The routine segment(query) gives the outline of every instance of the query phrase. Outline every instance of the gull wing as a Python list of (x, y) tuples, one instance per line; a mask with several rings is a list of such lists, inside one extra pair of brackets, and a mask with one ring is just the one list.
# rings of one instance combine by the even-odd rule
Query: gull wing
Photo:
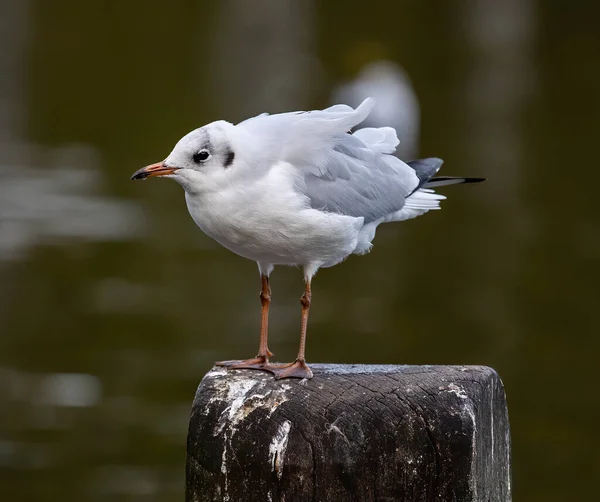
[(293, 112), (271, 115), (263, 114), (241, 122), (236, 127), (247, 134), (247, 138), (251, 138), (256, 155), (260, 155), (266, 161), (274, 163), (282, 161), (287, 162), (298, 168), (309, 168), (313, 166), (322, 164), (326, 159), (338, 138), (360, 123), (369, 115), (375, 103), (372, 98), (368, 98), (355, 109), (345, 105), (337, 105), (324, 110)]
[(282, 161), (293, 165), (298, 171), (297, 190), (309, 199), (311, 207), (324, 211), (364, 218), (365, 223), (384, 218), (401, 210), (404, 206), (406, 198), (419, 186), (419, 179), (414, 169), (392, 155), (399, 142), (395, 130), (389, 127), (360, 129), (353, 134), (348, 133), (351, 129), (362, 122), (370, 113), (375, 103), (372, 98), (368, 98), (355, 109), (345, 105), (336, 105), (324, 110), (267, 115), (263, 114), (240, 123), (238, 127), (250, 134), (257, 152), (263, 152), (263, 161), (272, 165)]
[[(325, 211), (357, 217), (363, 217), (365, 224), (383, 218), (402, 209), (408, 196), (418, 187), (419, 179), (414, 170), (399, 159), (389, 154), (381, 153), (381, 148), (389, 150), (385, 142), (365, 145), (357, 136), (362, 130), (353, 135), (347, 134), (336, 139), (335, 144), (323, 164), (304, 171), (302, 181), (297, 189), (310, 199), (311, 207)], [(373, 138), (385, 139), (388, 131), (382, 131)], [(397, 144), (395, 132), (393, 137)]]

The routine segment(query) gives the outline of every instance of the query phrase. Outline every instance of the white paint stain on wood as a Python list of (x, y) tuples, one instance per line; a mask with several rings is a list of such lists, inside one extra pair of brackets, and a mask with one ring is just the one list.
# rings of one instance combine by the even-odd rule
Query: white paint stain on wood
[(464, 389), (464, 388), (454, 383), (450, 383), (447, 388), (447, 392), (449, 393), (453, 393), (458, 397), (462, 399), (466, 399), (469, 397)]
[(477, 421), (473, 405), (470, 401), (465, 403), (465, 409), (472, 423), (472, 437), (471, 441), (472, 455), (470, 482), (473, 492), (473, 500), (479, 500), (477, 497), (477, 473), (476, 471), (477, 463), (476, 459), (477, 455)]
[(274, 436), (269, 446), (269, 459), (271, 463), (272, 470), (277, 474), (278, 479), (281, 479), (283, 472), (285, 452), (287, 447), (289, 434), (291, 427), (291, 423), (286, 419), (280, 426)]
[(228, 483), (227, 460), (227, 455), (228, 445), (229, 441), (225, 441), (223, 450), (222, 454), (222, 458), (221, 471), (224, 476), (224, 490), (223, 501), (228, 502), (230, 499), (228, 492)]
[(222, 412), (218, 423), (217, 433), (221, 432), (226, 425), (232, 432), (236, 431), (240, 421), (244, 419), (248, 413), (244, 409), (247, 394), (254, 388), (257, 382), (249, 380), (244, 380), (240, 381), (233, 381), (228, 389), (227, 394), (224, 400), (230, 404)]
[[(213, 379), (214, 394), (208, 402), (204, 410), (204, 414), (208, 415), (216, 404), (225, 403), (226, 405), (220, 412), (220, 416), (213, 432), (213, 436), (224, 435), (221, 469), (224, 479), (223, 501), (228, 502), (230, 498), (228, 491), (229, 484), (228, 471), (229, 460), (233, 449), (232, 440), (245, 419), (256, 410), (261, 409), (266, 410), (268, 419), (280, 405), (288, 400), (286, 393), (292, 386), (283, 383), (276, 388), (265, 389), (267, 382), (259, 377), (252, 379), (246, 374), (242, 377), (236, 378), (236, 374), (219, 368), (209, 372), (205, 378)], [(292, 423), (286, 420), (278, 429), (269, 450), (274, 470), (280, 478), (283, 468), (283, 462), (289, 431)], [(218, 378), (229, 374), (229, 378)]]
[(333, 431), (334, 432), (338, 434), (348, 443), (350, 443), (350, 442), (344, 433), (337, 425), (338, 421), (344, 416), (344, 413), (343, 413), (335, 419), (333, 423), (329, 424), (326, 430), (329, 433)]

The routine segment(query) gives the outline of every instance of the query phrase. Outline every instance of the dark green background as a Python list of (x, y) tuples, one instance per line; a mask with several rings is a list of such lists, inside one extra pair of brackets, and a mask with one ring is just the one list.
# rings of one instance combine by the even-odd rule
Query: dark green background
[[(421, 154), (445, 158), (444, 175), (488, 176), (485, 185), (447, 188), (443, 210), (408, 222), (380, 227), (372, 253), (318, 273), (314, 281), (307, 353), (309, 361), (429, 364), (483, 364), (495, 367), (505, 382), (513, 437), (513, 484), (515, 500), (549, 502), (595, 499), (600, 471), (600, 405), (596, 367), (600, 350), (599, 291), (600, 231), (597, 177), (597, 147), (600, 134), (600, 39), (598, 2), (546, 0), (416, 2), (305, 1), (290, 16), (286, 2), (266, 2), (3, 0), (4, 33), (16, 62), (2, 75), (15, 83), (2, 88), (11, 112), (3, 127), (1, 168), (0, 243), (26, 229), (30, 239), (0, 260), (0, 499), (36, 501), (182, 501), (187, 419), (195, 388), (213, 360), (254, 356), (258, 340), (258, 275), (255, 265), (220, 248), (196, 228), (187, 212), (180, 186), (165, 182), (131, 183), (128, 176), (141, 166), (164, 158), (181, 135), (219, 117), (236, 122), (251, 113), (327, 106), (333, 87), (357, 74), (363, 64), (383, 57), (401, 63), (409, 74), (421, 103)], [(271, 348), (281, 361), (295, 357), (302, 275), (294, 269), (277, 269), (272, 278)], [(48, 379), (55, 373), (92, 375), (102, 394), (89, 406), (57, 406), (45, 397)], [(99, 203), (80, 215), (84, 230), (52, 232), (49, 212), (58, 202), (42, 205), (43, 194), (63, 192)], [(253, 49), (281, 44), (263, 27), (245, 44), (227, 34), (257, 20), (282, 24), (273, 36), (295, 38), (296, 53), (278, 59), (274, 69)], [(49, 181), (64, 167), (96, 176), (89, 184), (57, 189)], [(103, 202), (115, 208), (109, 227), (124, 214), (122, 233), (94, 236), (93, 223), (109, 211)], [(20, 197), (23, 210), (10, 212), (10, 195), (22, 188), (24, 179), (41, 185)], [(75, 156), (67, 167), (58, 153), (75, 145), (92, 154)], [(73, 219), (78, 206), (66, 203), (59, 213)], [(273, 90), (274, 81), (291, 73), (295, 80)], [(46, 219), (34, 222), (26, 208), (37, 208)]]

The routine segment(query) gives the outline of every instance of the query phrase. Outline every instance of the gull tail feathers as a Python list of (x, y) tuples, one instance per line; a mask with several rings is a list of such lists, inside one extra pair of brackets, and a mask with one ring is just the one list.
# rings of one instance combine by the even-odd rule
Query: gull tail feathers
[(417, 190), (407, 198), (404, 207), (400, 210), (388, 216), (385, 221), (391, 222), (400, 221), (411, 219), (426, 213), (431, 210), (436, 210), (441, 209), (440, 204), (441, 201), (446, 199), (445, 195), (438, 194), (430, 189), (422, 188)]

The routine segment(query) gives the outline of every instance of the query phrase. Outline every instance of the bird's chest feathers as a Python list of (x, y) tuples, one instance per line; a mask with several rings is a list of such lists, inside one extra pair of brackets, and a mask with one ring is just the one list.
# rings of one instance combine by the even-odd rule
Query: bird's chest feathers
[(207, 194), (200, 197), (185, 195), (189, 211), (197, 225), (208, 235), (230, 250), (256, 260), (256, 253), (263, 253), (272, 247), (277, 249), (288, 246), (298, 233), (296, 228), (300, 223), (295, 217), (301, 209), (301, 200), (280, 197), (275, 194), (268, 195), (265, 191), (254, 190), (242, 192), (227, 191)]

